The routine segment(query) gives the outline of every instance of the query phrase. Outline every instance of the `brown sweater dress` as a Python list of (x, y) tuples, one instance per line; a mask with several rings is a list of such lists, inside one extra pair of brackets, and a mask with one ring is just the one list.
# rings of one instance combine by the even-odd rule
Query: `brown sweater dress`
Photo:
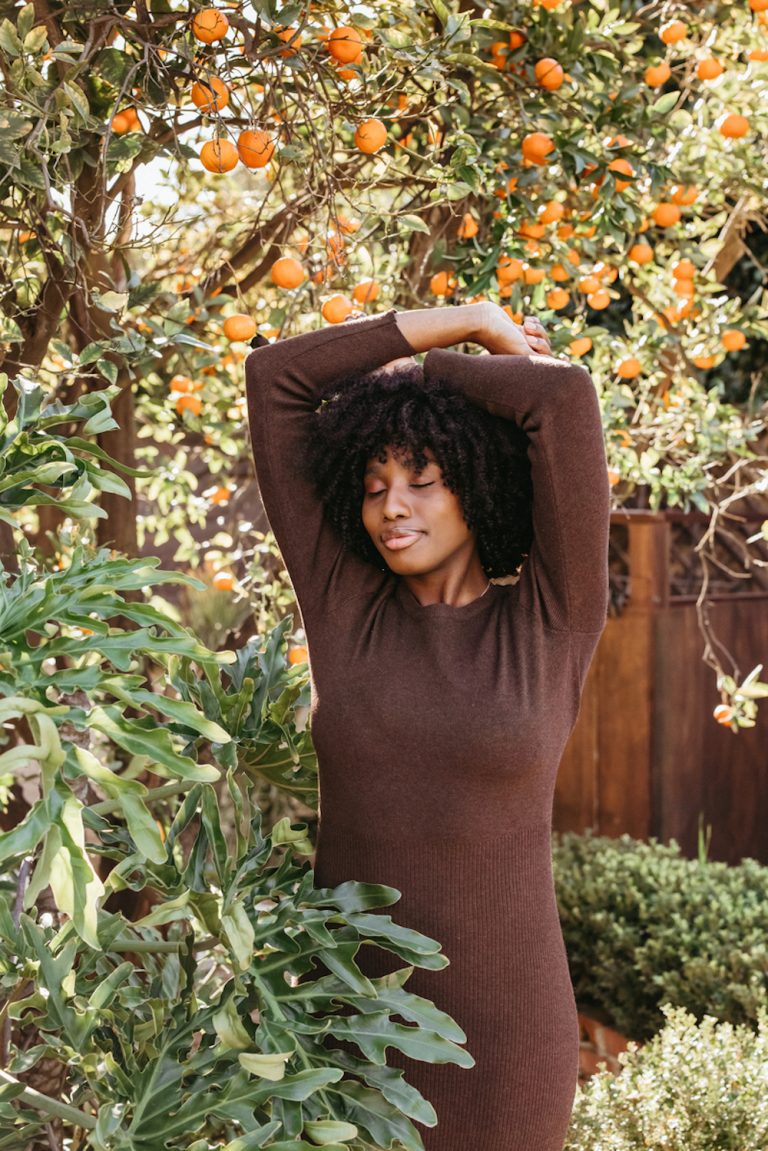
[[(524, 427), (528, 437), (534, 494), (534, 542), (516, 584), (496, 585), (465, 606), (421, 605), (398, 575), (376, 569), (343, 548), (299, 466), (321, 391), (334, 380), (414, 353), (391, 311), (255, 349), (246, 361), (249, 422), (257, 473), (266, 512), (292, 579), (307, 636), (312, 678), (311, 730), (318, 755), (321, 797), (316, 886), (333, 886), (350, 879), (388, 884), (402, 891), (402, 899), (387, 911), (399, 922), (440, 941), (451, 965), (438, 972), (415, 969), (405, 987), (449, 1012), (464, 1030), (475, 1067), (422, 1063), (389, 1048), (386, 1056), (435, 1107), (439, 1123), (432, 1129), (417, 1123), (427, 1151), (562, 1151), (577, 1082), (578, 1040), (576, 1009), (554, 893), (550, 842), (553, 793), (560, 756), (577, 717), (584, 680), (607, 616), (609, 488), (597, 395), (587, 371), (549, 357), (475, 356), (435, 348), (425, 356), (424, 376), (443, 379), (484, 409)], [(395, 957), (364, 946), (356, 959), (373, 978), (402, 966)]]

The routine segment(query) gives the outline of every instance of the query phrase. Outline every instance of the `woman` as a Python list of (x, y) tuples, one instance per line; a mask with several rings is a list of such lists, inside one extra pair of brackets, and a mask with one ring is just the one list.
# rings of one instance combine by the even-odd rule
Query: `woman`
[[(578, 1026), (551, 874), (551, 813), (557, 767), (577, 716), (584, 679), (607, 618), (609, 486), (597, 395), (586, 370), (554, 359), (539, 321), (519, 327), (496, 304), (478, 304), (380, 314), (254, 350), (246, 364), (250, 433), (264, 505), (294, 585), (307, 636), (312, 672), (312, 730), (320, 771), (320, 819), (316, 866), (318, 887), (354, 879), (390, 884), (402, 892), (396, 919), (440, 941), (451, 965), (439, 972), (416, 969), (405, 986), (449, 1012), (465, 1031), (475, 1067), (424, 1064), (389, 1049), (388, 1058), (434, 1104), (439, 1124), (421, 1130), (427, 1151), (562, 1151), (577, 1081)], [(358, 428), (344, 449), (333, 404), (352, 412), (348, 391), (357, 398)], [(370, 977), (396, 969), (397, 960), (362, 947), (357, 960)], [(323, 450), (338, 447), (325, 491), (334, 493), (318, 496)], [(452, 455), (435, 411), (451, 422), (459, 446)], [(479, 356), (444, 350), (472, 340), (492, 354)], [(514, 560), (523, 561), (517, 583), (493, 584), (488, 576), (514, 573)], [(497, 506), (483, 497), (493, 474), (501, 486)], [(399, 407), (377, 402), (378, 389), (399, 396)], [(514, 477), (501, 473), (505, 454), (517, 462)], [(426, 351), (423, 367), (397, 362)], [(493, 466), (485, 460), (484, 426)]]

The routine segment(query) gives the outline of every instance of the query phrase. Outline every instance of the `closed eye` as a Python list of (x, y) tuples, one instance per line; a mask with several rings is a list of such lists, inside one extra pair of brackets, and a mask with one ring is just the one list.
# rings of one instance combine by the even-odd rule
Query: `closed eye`
[[(414, 484), (410, 485), (411, 487), (422, 488), (434, 485), (435, 481), (429, 481), (429, 482), (418, 484)], [(376, 496), (384, 493), (385, 489), (382, 489), (377, 491), (373, 491), (365, 493), (367, 497)]]

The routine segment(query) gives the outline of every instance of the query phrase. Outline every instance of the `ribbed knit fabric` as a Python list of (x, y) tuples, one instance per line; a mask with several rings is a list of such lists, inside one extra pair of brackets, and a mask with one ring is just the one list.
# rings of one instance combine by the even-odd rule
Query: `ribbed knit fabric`
[[(484, 595), (458, 608), (442, 602), (423, 607), (399, 577), (368, 564), (344, 550), (300, 466), (320, 396), (335, 379), (365, 373), (413, 351), (390, 312), (258, 348), (246, 360), (249, 424), (262, 499), (295, 588), (308, 641), (313, 695), (311, 724), (320, 772), (320, 823), (315, 872), (318, 887), (353, 879), (390, 884), (403, 892), (400, 902), (387, 910), (397, 921), (439, 940), (451, 963), (440, 972), (415, 970), (405, 988), (435, 1002), (463, 1027), (476, 1066), (428, 1065), (388, 1049), (388, 1060), (434, 1104), (439, 1125), (420, 1129), (427, 1151), (562, 1151), (577, 1081), (578, 1035), (576, 1012), (552, 881), (550, 834), (555, 779), (562, 752), (578, 715), (582, 685), (607, 616), (609, 489), (597, 394), (585, 370), (548, 357), (476, 356), (436, 349), (425, 356), (424, 376), (442, 379), (482, 407), (523, 427), (529, 438), (534, 497), (534, 543), (516, 584), (492, 585)], [(396, 958), (363, 945), (357, 959), (369, 977), (398, 968)]]

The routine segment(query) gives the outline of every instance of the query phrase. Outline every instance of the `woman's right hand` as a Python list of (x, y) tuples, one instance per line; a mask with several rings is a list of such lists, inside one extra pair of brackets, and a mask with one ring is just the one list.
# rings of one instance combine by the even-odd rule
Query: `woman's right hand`
[(490, 301), (483, 301), (483, 317), (475, 339), (492, 354), (525, 355), (538, 354), (551, 355), (551, 346), (543, 324), (535, 317), (525, 317), (523, 325), (516, 324), (501, 306)]

